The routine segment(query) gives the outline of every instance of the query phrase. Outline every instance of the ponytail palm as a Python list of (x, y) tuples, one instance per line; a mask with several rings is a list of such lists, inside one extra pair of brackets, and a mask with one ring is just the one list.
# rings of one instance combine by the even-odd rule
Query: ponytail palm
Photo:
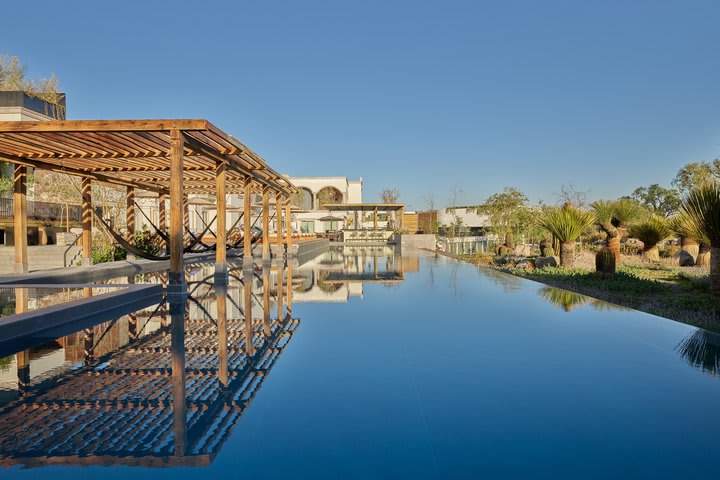
[(559, 240), (561, 244), (560, 253), (560, 265), (570, 267), (574, 266), (575, 249), (575, 242), (580, 235), (595, 222), (595, 213), (579, 209), (568, 204), (558, 208), (553, 208), (542, 212), (538, 219), (538, 224), (547, 230)]
[(629, 224), (639, 218), (643, 214), (643, 209), (637, 202), (627, 199), (620, 199), (612, 201), (601, 200), (595, 202), (591, 205), (596, 215), (596, 222), (607, 235), (607, 245), (615, 254), (615, 258), (616, 266), (620, 264), (620, 241)]
[(681, 248), (689, 253), (694, 258), (696, 266), (709, 266), (709, 240), (703, 232), (698, 231), (695, 224), (687, 214), (681, 211), (668, 220), (668, 224), (675, 234), (681, 237)]
[(663, 217), (652, 214), (642, 221), (632, 226), (629, 230), (631, 236), (638, 239), (643, 242), (644, 246), (642, 255), (647, 259), (657, 261), (659, 260), (659, 253), (658, 244), (663, 241), (672, 236), (673, 232), (668, 224), (667, 220)]
[(692, 189), (683, 201), (681, 211), (689, 220), (692, 228), (707, 241), (710, 247), (710, 289), (713, 294), (720, 295), (720, 182), (709, 182)]

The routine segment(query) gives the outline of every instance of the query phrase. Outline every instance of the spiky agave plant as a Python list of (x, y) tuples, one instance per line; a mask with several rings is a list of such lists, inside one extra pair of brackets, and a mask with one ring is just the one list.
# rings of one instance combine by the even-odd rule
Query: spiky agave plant
[(566, 204), (561, 207), (549, 209), (541, 213), (537, 220), (539, 225), (546, 229), (560, 241), (560, 262), (561, 266), (570, 267), (574, 266), (575, 248), (576, 239), (589, 227), (595, 223), (595, 213), (582, 210), (568, 204)]
[(644, 245), (642, 254), (644, 258), (655, 261), (659, 261), (659, 253), (658, 244), (673, 235), (673, 231), (669, 227), (667, 220), (663, 217), (654, 214), (649, 216), (640, 222), (631, 226), (629, 230), (629, 235), (642, 241)]
[(620, 250), (620, 242), (623, 235), (625, 234), (629, 224), (639, 219), (643, 213), (643, 209), (638, 203), (628, 199), (619, 199), (610, 201), (604, 200), (596, 201), (591, 205), (596, 215), (596, 222), (600, 228), (604, 231), (607, 237), (607, 245), (615, 254), (615, 265), (617, 266), (621, 263)]
[(592, 298), (587, 296), (570, 291), (554, 287), (543, 287), (539, 292), (540, 296), (551, 304), (560, 308), (566, 312), (570, 312), (575, 308), (581, 305), (587, 304), (593, 300)]
[(708, 241), (710, 248), (710, 291), (716, 295), (720, 295), (720, 182), (712, 181), (700, 185), (692, 189), (684, 199), (681, 210), (689, 219), (693, 228)]

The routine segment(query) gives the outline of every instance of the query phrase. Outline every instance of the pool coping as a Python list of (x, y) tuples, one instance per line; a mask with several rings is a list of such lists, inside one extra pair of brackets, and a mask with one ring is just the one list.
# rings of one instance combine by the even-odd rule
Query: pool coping
[[(74, 330), (91, 320), (93, 324), (100, 323), (133, 312), (162, 301), (164, 288), (159, 284), (131, 284), (129, 285), (113, 285), (118, 291), (99, 294), (94, 296), (66, 302), (32, 311), (15, 314), (0, 318), (0, 349), (7, 345), (35, 335), (72, 326)], [(21, 283), (23, 284), (3, 284), (2, 288), (108, 288), (107, 284), (72, 284), (54, 285)], [(58, 332), (54, 332), (51, 336), (56, 336)]]

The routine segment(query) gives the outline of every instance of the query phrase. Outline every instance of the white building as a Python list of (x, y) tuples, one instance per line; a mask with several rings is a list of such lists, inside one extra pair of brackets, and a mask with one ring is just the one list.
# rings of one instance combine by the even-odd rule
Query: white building
[[(362, 177), (358, 180), (350, 180), (346, 177), (291, 177), (286, 175), (289, 181), (298, 188), (299, 193), (292, 196), (292, 226), (294, 231), (301, 233), (317, 233), (342, 229), (345, 225), (345, 218), (322, 208), (323, 203), (362, 203)], [(216, 214), (215, 199), (208, 196), (198, 195), (190, 195), (188, 209), (190, 230), (197, 233), (202, 232), (207, 224), (212, 226), (210, 231), (214, 231), (213, 220)], [(240, 219), (243, 202), (242, 195), (231, 194), (227, 198), (227, 215), (226, 224), (229, 230), (232, 227), (241, 228), (244, 222)], [(157, 195), (150, 193), (142, 193), (137, 196), (136, 201), (146, 215), (157, 225), (158, 221)], [(253, 213), (250, 221), (260, 228), (260, 221), (262, 196), (257, 194), (252, 197)], [(143, 214), (137, 214), (136, 219), (137, 228), (151, 228)], [(273, 233), (276, 228), (274, 197), (271, 201), (271, 214), (270, 229)]]
[(448, 227), (454, 224), (460, 223), (461, 226), (467, 228), (486, 228), (490, 226), (489, 218), (485, 215), (477, 214), (477, 206), (458, 206), (440, 209), (438, 213), (438, 221), (439, 225)]
[(346, 177), (295, 177), (287, 176), (288, 180), (299, 189), (299, 193), (292, 198), (292, 204), (294, 208), (294, 228), (302, 233), (319, 233), (331, 230), (338, 230), (345, 227), (345, 221), (343, 217), (323, 209), (323, 203), (362, 203), (362, 177), (358, 180), (350, 180)]

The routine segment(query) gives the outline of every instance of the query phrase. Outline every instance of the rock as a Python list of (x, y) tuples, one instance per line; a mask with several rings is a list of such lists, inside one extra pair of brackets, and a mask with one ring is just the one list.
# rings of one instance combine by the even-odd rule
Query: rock
[(535, 261), (535, 268), (556, 267), (559, 265), (559, 261), (558, 257), (537, 257)]
[(535, 268), (533, 264), (530, 260), (524, 259), (519, 261), (516, 265), (517, 268), (523, 268), (528, 269), (530, 270)]
[(529, 256), (531, 253), (531, 246), (529, 245), (517, 245), (515, 248), (515, 255), (522, 256)]
[(684, 250), (681, 250), (678, 255), (679, 265), (682, 267), (688, 267), (695, 266), (695, 258), (688, 252)]

